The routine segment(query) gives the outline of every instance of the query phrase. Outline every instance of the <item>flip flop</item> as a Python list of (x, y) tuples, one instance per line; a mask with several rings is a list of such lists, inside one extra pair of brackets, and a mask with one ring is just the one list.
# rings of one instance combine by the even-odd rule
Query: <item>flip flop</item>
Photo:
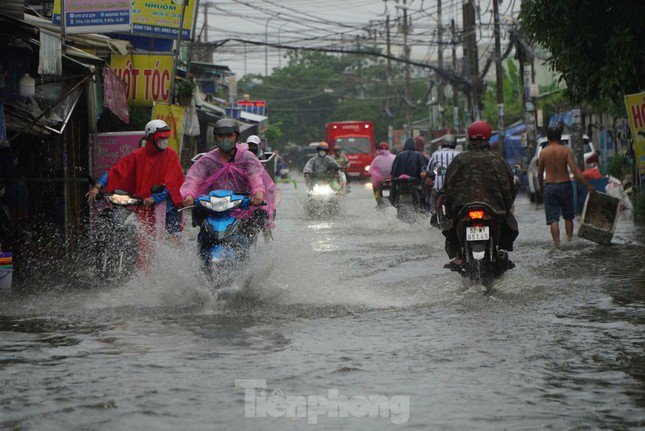
[(459, 272), (463, 271), (462, 270), (463, 265), (459, 265), (457, 264), (453, 261), (452, 261), (442, 266), (446, 269), (450, 269), (452, 271)]

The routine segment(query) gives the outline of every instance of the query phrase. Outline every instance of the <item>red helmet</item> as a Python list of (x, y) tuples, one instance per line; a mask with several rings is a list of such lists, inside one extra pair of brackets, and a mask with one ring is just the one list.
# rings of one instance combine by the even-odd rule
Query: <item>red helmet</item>
[(469, 140), (483, 140), (487, 141), (491, 138), (492, 131), (491, 126), (485, 121), (481, 120), (475, 122), (470, 125), (467, 132)]
[(378, 146), (378, 150), (389, 150), (389, 147), (387, 143), (385, 142), (381, 142)]

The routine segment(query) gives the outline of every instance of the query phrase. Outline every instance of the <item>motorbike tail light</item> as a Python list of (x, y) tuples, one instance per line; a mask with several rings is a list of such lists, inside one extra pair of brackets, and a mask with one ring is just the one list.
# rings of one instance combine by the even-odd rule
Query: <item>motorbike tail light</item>
[(469, 211), (469, 217), (472, 219), (483, 219), (484, 217), (484, 211)]

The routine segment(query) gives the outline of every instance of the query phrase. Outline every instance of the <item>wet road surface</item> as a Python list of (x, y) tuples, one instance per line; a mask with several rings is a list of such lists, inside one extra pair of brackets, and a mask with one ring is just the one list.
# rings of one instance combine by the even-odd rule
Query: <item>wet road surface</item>
[(186, 239), (182, 248), (163, 247), (153, 274), (140, 276), (123, 285), (91, 289), (43, 285), (34, 293), (5, 297), (0, 301), (0, 429), (295, 429), (435, 429), (636, 429), (645, 427), (645, 310), (645, 230), (635, 227), (628, 215), (620, 219), (613, 246), (603, 247), (579, 240), (554, 250), (542, 210), (521, 197), (515, 205), (521, 232), (512, 257), (518, 266), (495, 283), (490, 296), (483, 296), (477, 288), (441, 267), (446, 261), (442, 235), (424, 219), (414, 226), (397, 222), (393, 208), (377, 213), (369, 190), (355, 182), (339, 218), (321, 220), (305, 218), (303, 183), (297, 190), (285, 183), (273, 243), (259, 242), (249, 268), (230, 289), (233, 294), (219, 301), (198, 269), (192, 239)]

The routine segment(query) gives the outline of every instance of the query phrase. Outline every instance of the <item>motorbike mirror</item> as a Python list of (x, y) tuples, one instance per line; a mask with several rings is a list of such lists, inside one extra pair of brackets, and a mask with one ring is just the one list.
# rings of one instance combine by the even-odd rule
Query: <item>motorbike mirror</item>
[(164, 185), (153, 185), (151, 189), (152, 194), (156, 194), (163, 193), (166, 189)]

